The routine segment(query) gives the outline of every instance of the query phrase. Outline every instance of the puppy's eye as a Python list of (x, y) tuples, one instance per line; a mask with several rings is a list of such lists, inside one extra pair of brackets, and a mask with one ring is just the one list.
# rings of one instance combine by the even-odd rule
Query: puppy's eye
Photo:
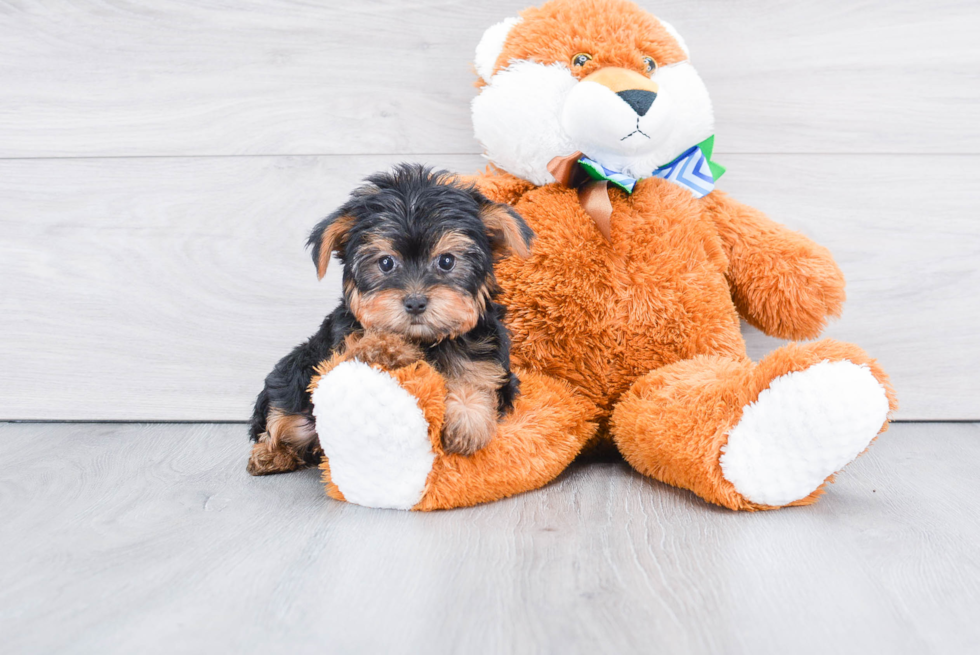
[(578, 53), (572, 57), (571, 62), (572, 66), (577, 67), (582, 67), (594, 58), (590, 54), (584, 53)]
[(379, 268), (382, 272), (387, 273), (391, 271), (395, 267), (395, 262), (393, 258), (389, 256), (384, 256), (378, 260), (378, 264)]
[(653, 72), (658, 68), (657, 64), (653, 58), (645, 56), (643, 60), (646, 66), (646, 70), (649, 74)]
[(456, 258), (451, 254), (446, 253), (440, 256), (438, 260), (438, 265), (440, 269), (447, 272), (452, 270), (454, 267), (456, 262)]

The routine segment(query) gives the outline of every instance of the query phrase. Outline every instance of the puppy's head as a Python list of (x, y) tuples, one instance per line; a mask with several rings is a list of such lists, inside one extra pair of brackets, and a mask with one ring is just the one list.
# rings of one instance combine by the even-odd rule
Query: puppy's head
[(472, 331), (496, 290), (493, 268), (494, 260), (511, 254), (526, 257), (534, 234), (520, 216), (510, 208), (490, 201), (473, 188), (459, 184), (451, 174), (417, 165), (402, 164), (390, 172), (372, 175), (345, 204), (315, 227), (308, 241), (320, 278), (324, 275), (332, 252), (336, 252), (344, 264), (343, 283), (345, 298), (353, 314), (365, 328), (398, 333), (419, 342), (433, 342)]
[(709, 94), (689, 59), (685, 43), (673, 27), (628, 0), (553, 0), (488, 28), (476, 51), (475, 61), (481, 92), (472, 102), (473, 129), (492, 163), (539, 186), (555, 181), (547, 167), (552, 158), (580, 151), (607, 167), (641, 179), (713, 133), (713, 112)]

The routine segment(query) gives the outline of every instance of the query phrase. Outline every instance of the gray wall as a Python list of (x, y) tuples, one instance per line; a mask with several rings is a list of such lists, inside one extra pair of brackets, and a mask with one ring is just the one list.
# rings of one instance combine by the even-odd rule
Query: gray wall
[[(319, 284), (303, 244), (306, 233), (365, 174), (406, 158), (470, 173), (483, 165), (469, 125), (468, 102), (475, 92), (469, 63), (482, 29), (523, 7), (522, 1), (317, 2), (252, 0), (122, 2), (34, 0), (0, 5), (0, 419), (243, 420), (267, 370), (287, 349), (310, 334), (339, 294), (337, 267)], [(856, 342), (881, 360), (901, 394), (901, 419), (979, 419), (980, 221), (980, 14), (974, 1), (808, 2), (643, 1), (683, 32), (717, 105), (717, 159), (730, 169), (720, 186), (833, 249), (848, 279), (849, 304), (827, 335)], [(757, 358), (779, 343), (746, 328), (751, 353)]]

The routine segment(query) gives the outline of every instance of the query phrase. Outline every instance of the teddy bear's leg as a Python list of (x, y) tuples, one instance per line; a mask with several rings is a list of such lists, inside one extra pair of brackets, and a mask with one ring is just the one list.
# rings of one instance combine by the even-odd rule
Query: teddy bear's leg
[(873, 439), (887, 428), (887, 415), (897, 404), (885, 372), (857, 346), (828, 340), (813, 343), (788, 345), (773, 352), (758, 363), (718, 356), (701, 356), (667, 366), (640, 378), (619, 402), (612, 416), (613, 437), (625, 458), (640, 472), (672, 485), (690, 489), (708, 501), (737, 510), (753, 510), (814, 503), (831, 477), (865, 450)]
[(328, 496), (371, 507), (428, 510), (467, 506), (494, 500), (543, 486), (564, 470), (595, 432), (596, 406), (574, 393), (566, 383), (529, 372), (517, 372), (521, 379), (521, 393), (512, 412), (499, 422), (497, 434), (488, 445), (469, 457), (444, 452), (440, 437), (445, 409), (446, 388), (443, 378), (424, 361), (389, 372), (357, 361), (345, 361), (323, 368), (311, 386), (317, 432), (324, 452), (323, 474)]

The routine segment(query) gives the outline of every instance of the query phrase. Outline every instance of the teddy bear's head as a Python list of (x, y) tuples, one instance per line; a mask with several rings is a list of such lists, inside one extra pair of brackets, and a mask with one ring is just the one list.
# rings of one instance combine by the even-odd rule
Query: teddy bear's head
[(550, 160), (580, 151), (604, 166), (639, 179), (713, 134), (713, 112), (708, 92), (690, 61), (685, 43), (673, 27), (626, 0), (553, 0), (488, 28), (477, 48), (475, 62), (481, 92), (472, 102), (473, 127), (491, 162), (508, 172), (540, 186), (555, 181), (547, 169)]

